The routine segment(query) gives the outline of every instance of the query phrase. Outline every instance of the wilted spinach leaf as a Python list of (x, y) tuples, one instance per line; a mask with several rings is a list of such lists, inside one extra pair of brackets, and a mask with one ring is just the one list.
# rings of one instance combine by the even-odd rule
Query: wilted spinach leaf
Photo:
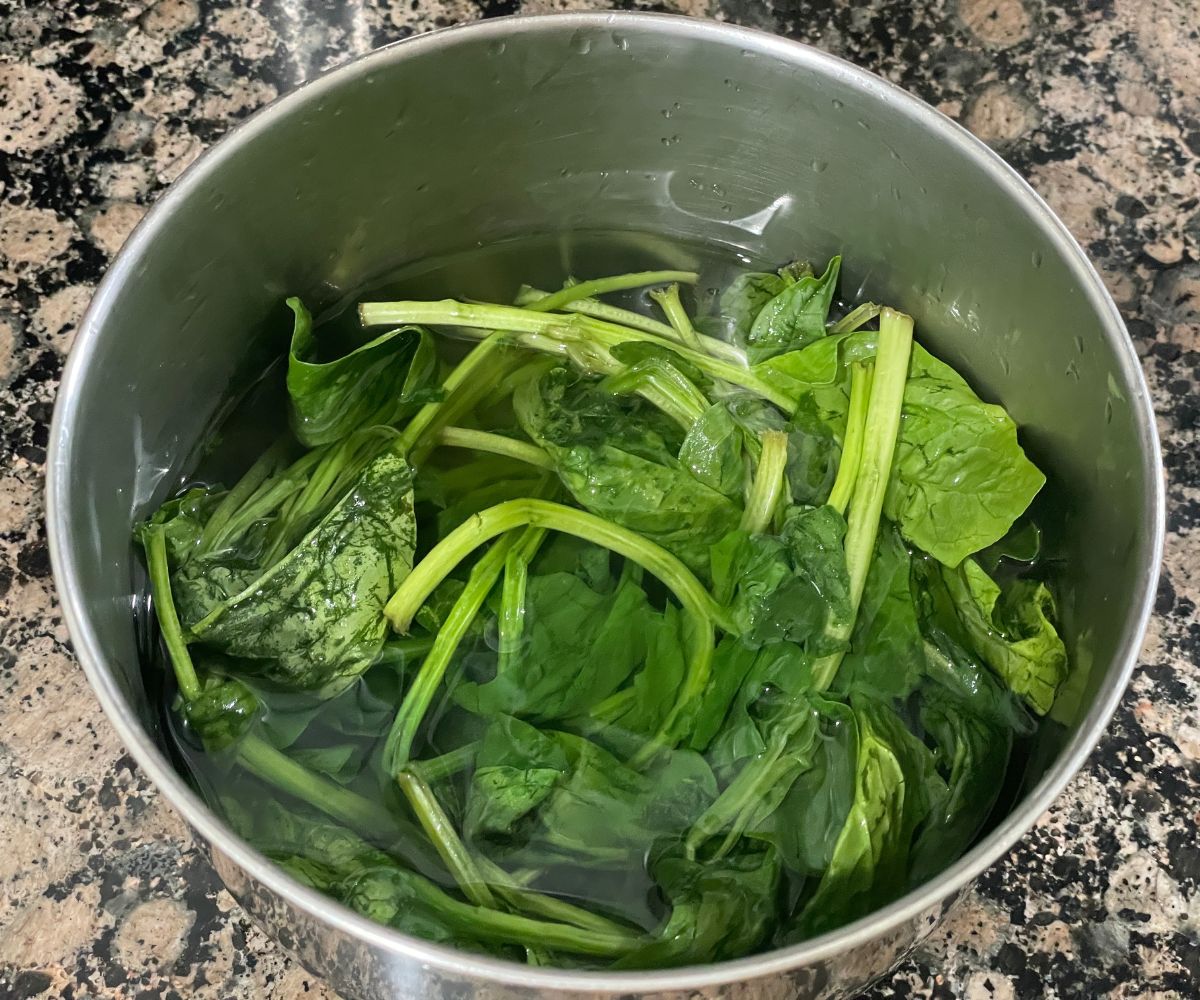
[(610, 593), (598, 592), (574, 574), (555, 573), (530, 577), (527, 581), (523, 643), (518, 659), (486, 683), (463, 682), (455, 691), (455, 700), (470, 711), (487, 715), (504, 713), (541, 721), (563, 719), (586, 712), (591, 706), (616, 690), (643, 660), (658, 616), (652, 611), (640, 586), (627, 576)]
[(750, 847), (715, 862), (695, 861), (675, 852), (665, 854), (653, 864), (652, 873), (671, 908), (669, 916), (650, 942), (619, 960), (618, 968), (656, 968), (708, 963), (733, 958), (755, 950), (768, 938), (778, 917), (780, 868), (777, 852), (768, 845)]
[[(627, 417), (607, 419), (604, 411), (593, 405), (595, 393), (573, 391), (571, 374), (559, 368), (519, 389), (514, 402), (522, 427), (554, 459), (561, 481), (578, 503), (591, 512), (641, 534), (674, 553), (696, 572), (706, 573), (708, 546), (737, 526), (742, 511), (735, 503), (691, 474), (668, 447), (665, 439), (651, 421), (645, 428), (635, 425)], [(571, 405), (581, 400), (587, 405), (576, 411)]]
[(751, 325), (745, 344), (748, 359), (753, 364), (790, 351), (798, 350), (826, 335), (826, 324), (840, 269), (841, 258), (834, 256), (822, 276), (806, 275), (789, 284), (760, 308)]
[(264, 677), (291, 687), (338, 691), (372, 664), (388, 631), (382, 608), (399, 582), (410, 571), (415, 539), (412, 503), (411, 473), (404, 459), (386, 452), (369, 465), (350, 492), (295, 549), (244, 589), (190, 628), (197, 639), (239, 659), (256, 661)]
[(430, 333), (416, 326), (407, 326), (386, 333), (336, 359), (322, 359), (310, 315), (298, 297), (286, 300), (296, 317), (288, 357), (287, 384), (292, 428), (298, 439), (309, 448), (334, 442), (363, 426), (392, 423), (421, 404), (440, 398), (436, 381), (438, 361)]
[(1037, 714), (1045, 714), (1051, 706), (1059, 686), (1067, 676), (1066, 648), (1051, 622), (1055, 612), (1053, 598), (1045, 584), (1029, 579), (1014, 580), (1004, 592), (973, 560), (967, 559), (956, 569), (942, 568), (942, 575), (972, 648)]

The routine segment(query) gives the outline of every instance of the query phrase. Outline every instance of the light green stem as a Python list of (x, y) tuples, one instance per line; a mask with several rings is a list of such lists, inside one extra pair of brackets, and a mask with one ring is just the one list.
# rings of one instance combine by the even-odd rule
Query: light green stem
[(770, 524), (776, 508), (784, 490), (787, 456), (788, 438), (784, 431), (770, 430), (761, 435), (762, 446), (757, 468), (740, 525), (741, 529), (751, 534), (763, 533)]
[(254, 732), (250, 732), (237, 744), (238, 762), (258, 778), (349, 826), (375, 842), (395, 838), (398, 830), (407, 825), (378, 804), (312, 771), (272, 746)]
[(285, 437), (276, 442), (260, 456), (221, 501), (206, 523), (197, 547), (200, 552), (211, 551), (224, 537), (224, 530), (232, 517), (256, 494), (263, 485), (281, 470), (289, 441)]
[(710, 619), (728, 630), (735, 630), (722, 607), (715, 602), (700, 582), (678, 558), (641, 536), (593, 514), (541, 499), (528, 498), (507, 501), (480, 512), (439, 541), (403, 581), (385, 607), (385, 614), (398, 632), (406, 633), (417, 610), (452, 569), (482, 543), (514, 528), (530, 525), (571, 534), (613, 550), (644, 567), (672, 589), (685, 609), (698, 618)]
[(626, 953), (641, 943), (642, 938), (632, 931), (602, 932), (502, 912), (461, 902), (443, 892), (425, 879), (414, 879), (411, 885), (422, 902), (436, 912), (454, 928), (469, 936), (477, 936), (489, 940), (519, 944), (534, 941), (542, 948), (599, 957), (614, 958)]
[[(411, 301), (364, 303), (358, 307), (362, 325), (446, 325), (459, 327), (465, 331), (504, 331), (520, 335), (537, 335), (565, 345), (558, 353), (566, 353), (566, 344), (592, 342), (608, 347), (632, 341), (653, 343), (674, 351), (711, 377), (720, 379), (742, 387), (771, 402), (790, 415), (797, 403), (787, 394), (777, 391), (743, 365), (735, 364), (694, 351), (674, 341), (623, 326), (578, 315), (569, 316), (544, 314), (525, 308), (499, 305), (462, 303), (451, 299), (431, 302)], [(517, 336), (516, 342), (535, 349), (545, 350), (545, 345)]]
[(730, 851), (744, 832), (765, 792), (782, 781), (799, 777), (799, 768), (795, 761), (779, 759), (786, 748), (786, 740), (773, 742), (760, 757), (756, 758), (739, 772), (716, 800), (697, 820), (688, 832), (684, 844), (687, 855), (691, 858), (708, 839), (724, 831), (726, 836), (711, 858), (718, 861)]
[(193, 701), (201, 695), (201, 686), (187, 646), (172, 594), (164, 528), (160, 525), (151, 525), (142, 530), (154, 608), (180, 691), (185, 701)]
[(837, 334), (855, 331), (880, 314), (881, 307), (874, 303), (862, 303), (835, 323), (830, 329), (830, 334)]
[(660, 306), (681, 342), (690, 348), (703, 353), (704, 348), (680, 298), (678, 284), (673, 284), (664, 289), (649, 292), (652, 299)]
[(519, 656), (522, 646), (525, 618), (525, 606), (529, 564), (547, 534), (544, 528), (527, 529), (520, 541), (509, 551), (505, 563), (498, 628), (498, 675), (507, 675)]
[(472, 742), (436, 757), (409, 762), (408, 769), (419, 774), (424, 781), (431, 784), (460, 773), (470, 767), (474, 760), (478, 747), (478, 742)]
[(479, 869), (497, 895), (501, 896), (511, 908), (522, 910), (527, 913), (602, 934), (626, 935), (630, 933), (627, 928), (602, 916), (549, 895), (528, 888), (520, 884), (519, 880), (486, 857), (480, 856), (476, 860)]
[(444, 398), (440, 401), (424, 405), (412, 418), (401, 433), (396, 446), (398, 453), (409, 455), (413, 464), (418, 464), (433, 444), (433, 437), (441, 427), (448, 425), (464, 414), (493, 386), (523, 361), (518, 355), (504, 357), (508, 339), (501, 333), (492, 333), (484, 338), (449, 374), (443, 382)]
[(557, 310), (572, 302), (612, 292), (634, 289), (656, 284), (671, 282), (695, 283), (699, 276), (695, 272), (663, 270), (631, 273), (589, 280), (570, 285), (531, 304), (530, 308), (544, 312)]
[(658, 358), (646, 358), (603, 380), (601, 388), (614, 394), (637, 393), (677, 422), (686, 433), (710, 405), (707, 399), (694, 384), (673, 365)]
[[(912, 345), (913, 319), (888, 307), (881, 311), (881, 322), (864, 431), (861, 459), (849, 511), (844, 545), (850, 589), (851, 615), (833, 639), (847, 641), (852, 633), (875, 545), (899, 429)], [(813, 666), (813, 687), (822, 692), (831, 684), (840, 666), (844, 651), (819, 659)]]
[(493, 909), (497, 908), (496, 900), (470, 854), (458, 836), (450, 819), (445, 813), (433, 792), (421, 777), (410, 770), (402, 770), (396, 775), (396, 779), (426, 835), (432, 843), (463, 894), (474, 904)]
[[(583, 299), (568, 304), (562, 308), (566, 311), (578, 313), (614, 324), (649, 333), (665, 340), (674, 341), (679, 339), (679, 332), (672, 326), (631, 310), (624, 309), (593, 299)], [(697, 333), (698, 340), (705, 353), (740, 366), (746, 366), (746, 359), (741, 350), (725, 341)], [(550, 294), (529, 286), (523, 286), (515, 300), (516, 306), (529, 306)]]
[(845, 437), (836, 478), (828, 500), (829, 504), (844, 516), (856, 484), (860, 465), (872, 378), (872, 366), (866, 362), (853, 362), (850, 372), (850, 395)]
[(501, 435), (480, 430), (458, 427), (444, 427), (438, 432), (436, 440), (443, 445), (492, 453), (512, 458), (537, 467), (553, 471), (555, 467), (554, 462), (544, 450), (530, 443)]
[[(517, 541), (515, 533), (500, 540), (476, 563), (463, 590), (455, 602), (435, 638), (433, 647), (422, 663), (399, 708), (385, 746), (384, 759), (389, 770), (394, 774), (407, 765), (416, 733), (428, 709), (458, 646), (499, 577), (508, 552)], [(412, 610), (413, 616), (446, 574), (442, 573)], [(475, 515), (447, 538), (478, 520), (481, 515)], [(424, 566), (433, 555), (432, 551), (417, 567)], [(407, 631), (410, 617), (399, 631)]]

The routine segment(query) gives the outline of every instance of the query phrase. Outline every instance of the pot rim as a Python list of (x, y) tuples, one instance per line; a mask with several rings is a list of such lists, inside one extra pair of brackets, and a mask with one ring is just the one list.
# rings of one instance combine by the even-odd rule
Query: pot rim
[[(498, 18), (445, 28), (394, 42), (358, 57), (299, 86), (248, 117), (197, 158), (157, 200), (110, 265), (84, 317), (63, 372), (52, 421), (46, 466), (47, 535), (52, 569), (63, 615), (78, 659), (106, 715), (138, 763), (193, 829), (219, 852), (273, 892), (314, 919), (396, 957), (453, 973), (518, 987), (626, 994), (699, 989), (772, 975), (815, 964), (866, 943), (919, 916), (971, 882), (1008, 852), (1042, 815), (1095, 748), (1126, 687), (1138, 657), (1153, 608), (1165, 534), (1165, 492), (1155, 415), (1145, 378), (1117, 307), (1073, 236), (1029, 184), (983, 142), (926, 103), (872, 73), (812, 47), (759, 30), (685, 16), (635, 12), (584, 12)], [(77, 402), (113, 298), (133, 274), (134, 262), (172, 222), (173, 208), (194, 194), (237, 148), (269, 132), (276, 122), (348, 83), (395, 61), (431, 54), (466, 39), (586, 29), (643, 29), (648, 26), (669, 35), (730, 45), (814, 70), (864, 92), (958, 150), (1024, 209), (1069, 267), (1087, 301), (1099, 316), (1122, 373), (1135, 390), (1129, 402), (1138, 425), (1147, 492), (1144, 499), (1150, 544), (1140, 570), (1140, 594), (1134, 624), (1121, 641), (1102, 691), (1048, 771), (1003, 821), (952, 866), (899, 899), (847, 925), (798, 944), (741, 959), (705, 965), (646, 972), (569, 971), (533, 967), (441, 946), (375, 923), (297, 881), (231, 832), (189, 787), (144, 728), (120, 690), (82, 598), (66, 505)]]

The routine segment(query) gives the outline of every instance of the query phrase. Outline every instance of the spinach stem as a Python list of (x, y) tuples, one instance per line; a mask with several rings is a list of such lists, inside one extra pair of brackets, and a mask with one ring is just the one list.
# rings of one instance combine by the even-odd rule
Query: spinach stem
[(788, 439), (785, 431), (769, 430), (761, 434), (762, 446), (758, 464), (739, 528), (751, 534), (758, 534), (766, 531), (771, 522), (784, 488), (787, 458)]
[[(417, 636), (415, 637), (397, 637), (389, 639), (384, 645), (380, 652), (379, 661), (403, 667), (407, 661), (421, 658), (433, 648), (434, 636)], [(394, 664), (394, 660), (400, 660), (399, 664)]]
[[(579, 315), (566, 316), (539, 313), (527, 308), (488, 304), (463, 303), (453, 300), (364, 303), (359, 306), (360, 319), (364, 326), (413, 324), (455, 326), (467, 331), (504, 331), (517, 335), (516, 342), (533, 349), (546, 350), (545, 338), (562, 344), (556, 353), (567, 353), (567, 344), (592, 342), (605, 348), (632, 341), (653, 343), (674, 351), (710, 376), (742, 387), (771, 402), (790, 415), (797, 403), (788, 394), (777, 391), (744, 365), (731, 363), (690, 349), (674, 341), (616, 324)], [(529, 335), (538, 335), (542, 340), (529, 339)]]
[(654, 543), (614, 523), (584, 511), (536, 498), (525, 498), (505, 502), (479, 512), (440, 540), (403, 581), (385, 607), (385, 614), (398, 632), (405, 633), (417, 611), (441, 581), (479, 545), (513, 528), (529, 525), (567, 533), (608, 548), (639, 564), (663, 581), (676, 594), (684, 608), (697, 617), (715, 622), (728, 631), (737, 631), (728, 619), (724, 608), (717, 604), (700, 582), (679, 559)]
[(680, 341), (690, 348), (698, 352), (704, 352), (704, 348), (692, 323), (681, 301), (678, 284), (673, 283), (664, 289), (650, 290), (650, 297), (660, 306), (672, 327), (676, 332)]
[(450, 424), (472, 408), (488, 390), (523, 362), (519, 355), (506, 355), (507, 338), (501, 333), (488, 334), (448, 375), (443, 382), (444, 397), (441, 401), (426, 404), (414, 415), (401, 433), (396, 445), (397, 451), (410, 456), (411, 464), (418, 465), (433, 445), (433, 437), (441, 427)]
[[(677, 336), (676, 332), (670, 325), (633, 311), (608, 304), (595, 299), (585, 298), (568, 303), (559, 308), (566, 311), (578, 313), (647, 332), (668, 339), (673, 339)], [(529, 286), (522, 286), (513, 304), (522, 307), (532, 307), (539, 301), (548, 297), (551, 293)]]
[(616, 395), (636, 393), (660, 409), (683, 428), (686, 433), (710, 405), (703, 393), (675, 366), (659, 358), (647, 358), (636, 362), (618, 373), (605, 378), (601, 383), (601, 389)]
[(192, 702), (201, 695), (201, 686), (187, 646), (172, 594), (164, 528), (160, 525), (150, 525), (143, 529), (143, 537), (154, 608), (180, 691), (185, 701)]
[(843, 317), (832, 326), (829, 331), (832, 334), (837, 334), (851, 332), (858, 330), (866, 323), (878, 316), (882, 310), (878, 304), (866, 302), (861, 304)]
[(853, 362), (850, 369), (850, 395), (845, 437), (836, 478), (827, 503), (844, 516), (857, 480), (861, 458), (872, 378), (872, 368), (868, 362)]
[(675, 282), (695, 283), (699, 277), (696, 272), (663, 270), (631, 273), (589, 280), (569, 285), (532, 303), (529, 308), (542, 312), (557, 310), (572, 302), (612, 292), (634, 289), (656, 284)]
[(281, 437), (259, 457), (222, 499), (205, 524), (197, 548), (201, 553), (211, 550), (224, 535), (224, 529), (232, 516), (250, 500), (264, 484), (279, 472), (283, 463), (288, 445), (287, 437)]
[[(880, 331), (864, 429), (860, 463), (850, 504), (844, 546), (850, 589), (851, 615), (832, 638), (847, 642), (852, 633), (875, 545), (899, 429), (912, 345), (913, 319), (887, 307), (881, 311)], [(824, 691), (834, 679), (844, 656), (844, 651), (821, 658), (813, 666), (813, 685), (815, 690)]]
[(255, 776), (357, 830), (373, 841), (380, 842), (395, 838), (399, 829), (406, 825), (380, 805), (312, 771), (275, 748), (254, 732), (249, 732), (237, 745), (238, 762)]
[(497, 674), (504, 675), (511, 669), (522, 647), (525, 619), (525, 607), (529, 564), (547, 534), (544, 528), (527, 529), (520, 540), (507, 554), (505, 563), (498, 628), (498, 659)]
[(531, 443), (497, 434), (469, 428), (448, 426), (441, 428), (436, 437), (437, 442), (443, 445), (491, 453), (515, 459), (537, 467), (553, 471), (555, 467), (554, 462), (544, 450)]
[(537, 891), (520, 884), (519, 880), (486, 857), (481, 856), (476, 859), (479, 870), (488, 881), (492, 889), (514, 909), (520, 909), (530, 914), (598, 933), (624, 935), (631, 933), (627, 928), (607, 918), (549, 895)]
[[(416, 733), (429, 707), (459, 644), (500, 576), (508, 553), (519, 537), (515, 534), (510, 534), (496, 542), (473, 567), (466, 585), (448, 614), (417, 674), (402, 701), (385, 745), (384, 758), (389, 771), (395, 775), (408, 764)], [(413, 615), (446, 574), (441, 574), (413, 608)], [(449, 536), (479, 520), (482, 515), (475, 515)], [(425, 565), (432, 556), (432, 552), (418, 565)], [(454, 564), (445, 567), (447, 573), (461, 560), (455, 560)], [(405, 632), (412, 616), (405, 623)]]
[[(583, 299), (568, 304), (562, 308), (566, 311), (580, 313), (587, 316), (648, 333), (668, 341), (679, 340), (679, 332), (672, 326), (637, 312), (620, 308), (594, 299)], [(697, 338), (704, 351), (710, 355), (743, 367), (747, 364), (745, 357), (739, 348), (723, 340), (697, 333)], [(515, 300), (516, 306), (529, 306), (548, 295), (544, 290), (523, 286)]]
[(573, 953), (612, 958), (625, 954), (640, 943), (641, 937), (632, 931), (596, 931), (504, 912), (458, 901), (426, 880), (412, 879), (411, 885), (419, 899), (467, 936), (481, 937), (490, 940), (523, 945), (535, 940), (540, 947)]
[(800, 774), (802, 767), (793, 759), (781, 759), (794, 727), (788, 725), (786, 738), (773, 740), (762, 755), (740, 771), (717, 799), (692, 826), (685, 839), (685, 853), (692, 858), (707, 839), (724, 831), (725, 836), (721, 844), (711, 856), (711, 860), (718, 860), (728, 854), (745, 831), (764, 795), (772, 789), (777, 789), (786, 780), (789, 786)]
[(451, 821), (442, 808), (432, 790), (420, 776), (411, 770), (400, 770), (396, 779), (426, 835), (432, 843), (461, 890), (468, 900), (479, 906), (496, 909), (496, 900), (467, 849), (458, 836)]
[(421, 776), (424, 781), (431, 784), (460, 773), (471, 766), (478, 748), (478, 742), (472, 742), (433, 758), (410, 761), (408, 768)]

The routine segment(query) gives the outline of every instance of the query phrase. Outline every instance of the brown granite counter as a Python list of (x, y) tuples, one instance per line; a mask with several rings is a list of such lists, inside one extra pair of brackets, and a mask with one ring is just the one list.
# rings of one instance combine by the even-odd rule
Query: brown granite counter
[[(333, 995), (254, 928), (213, 876), (180, 820), (143, 778), (105, 721), (75, 661), (54, 604), (41, 511), (42, 470), (55, 385), (75, 327), (102, 271), (153, 198), (232, 123), (312, 75), (379, 44), (447, 23), (498, 14), (602, 6), (574, 0), (354, 0), (301, 3), (290, 0), (0, 0), (0, 718), (0, 997), (317, 998)], [(623, 5), (727, 18), (811, 42), (894, 80), (963, 122), (1010, 160), (1061, 215), (1098, 265), (1126, 317), (1156, 400), (1171, 483), (1166, 573), (1142, 663), (1110, 731), (1090, 763), (1017, 849), (984, 877), (947, 925), (871, 997), (1182, 997), (1200, 994), (1200, 619), (1200, 446), (1200, 17), (1194, 0), (680, 0)]]

